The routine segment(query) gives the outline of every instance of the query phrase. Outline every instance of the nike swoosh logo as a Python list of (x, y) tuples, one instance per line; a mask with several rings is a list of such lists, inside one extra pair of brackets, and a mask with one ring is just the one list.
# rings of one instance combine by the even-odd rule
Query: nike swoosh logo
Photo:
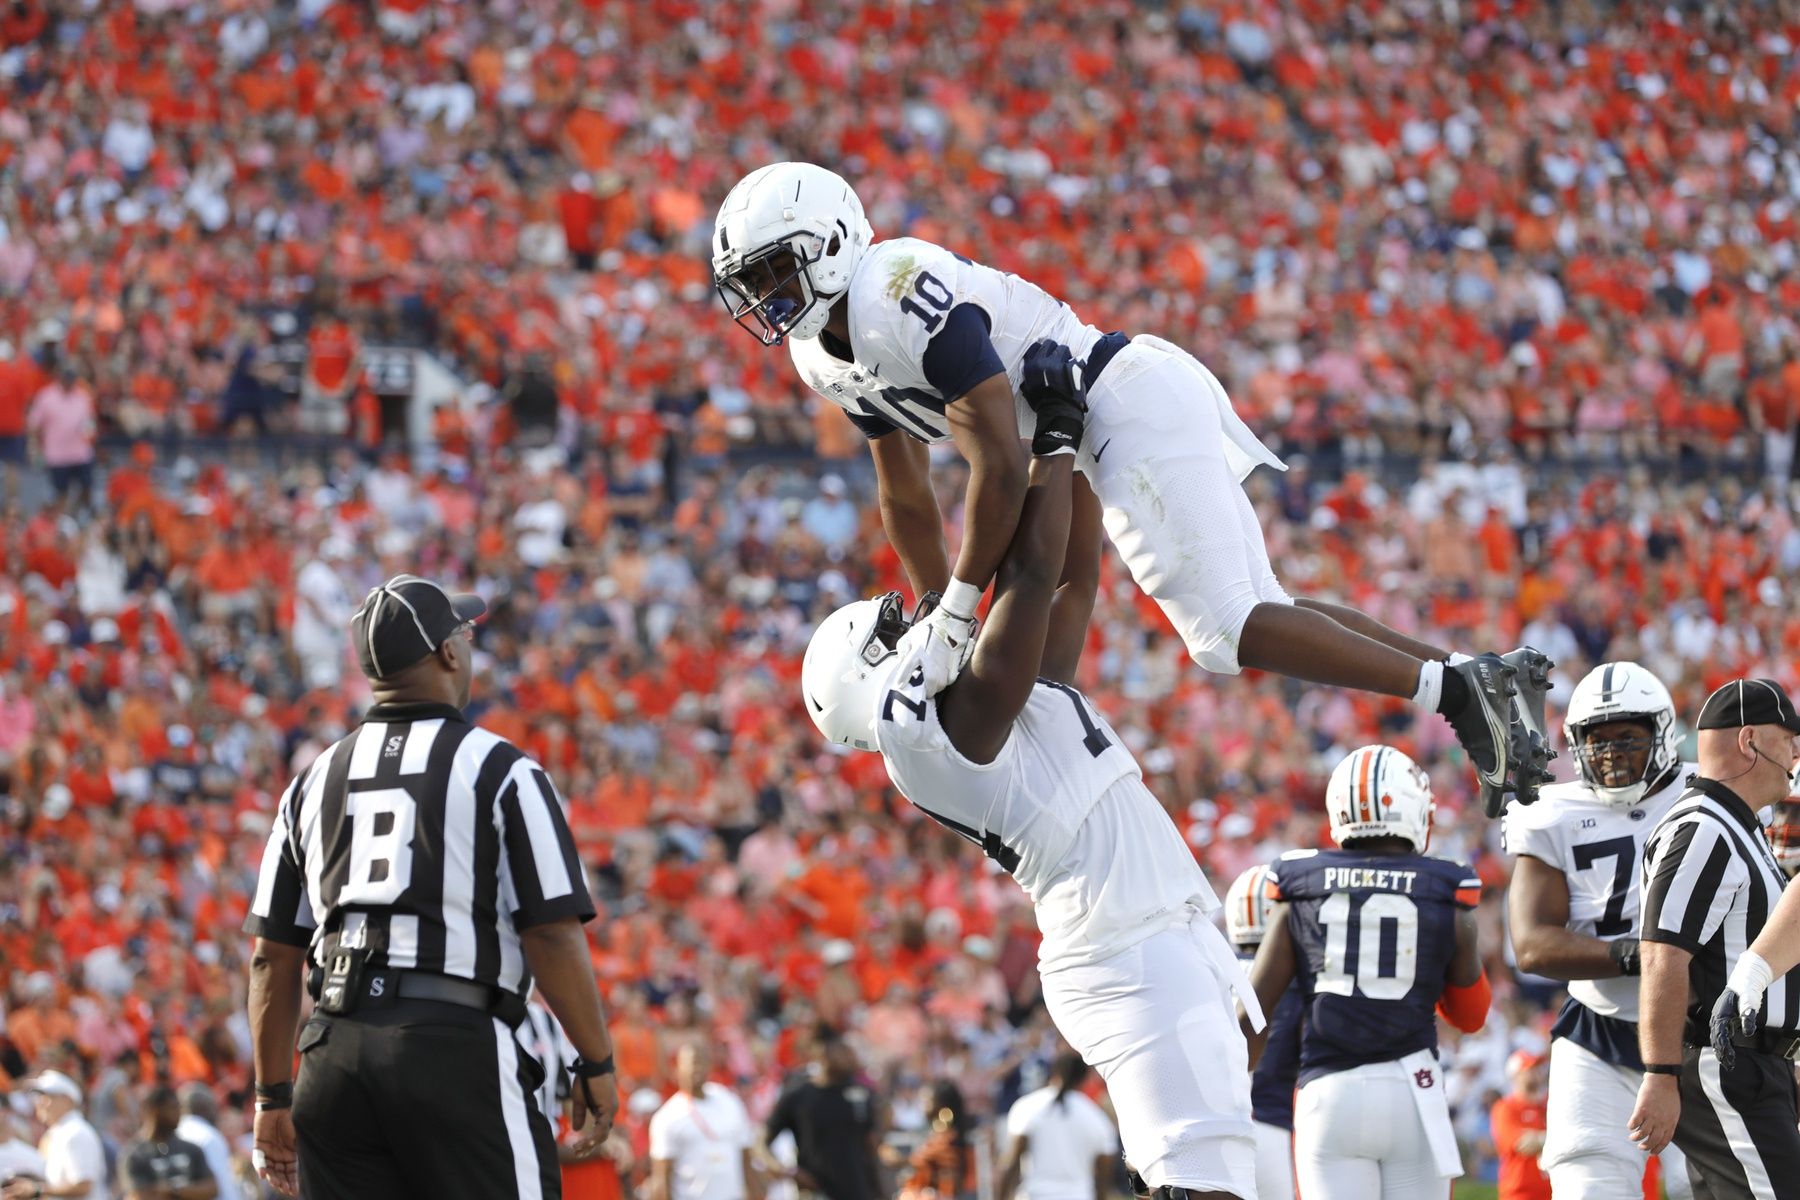
[(1110, 438), (1093, 452), (1093, 460), (1098, 464), (1106, 448), (1110, 446), (1111, 438)]

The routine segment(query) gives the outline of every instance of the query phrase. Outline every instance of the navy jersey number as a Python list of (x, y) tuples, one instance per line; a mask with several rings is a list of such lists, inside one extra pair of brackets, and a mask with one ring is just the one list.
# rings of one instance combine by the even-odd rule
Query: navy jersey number
[(1622, 915), (1629, 895), (1632, 868), (1636, 859), (1634, 839), (1628, 835), (1594, 842), (1576, 844), (1573, 848), (1574, 861), (1578, 870), (1587, 870), (1602, 859), (1614, 858), (1612, 889), (1604, 913), (1596, 922), (1595, 935), (1601, 937), (1611, 937), (1629, 933), (1632, 923)]
[(951, 290), (928, 271), (920, 271), (914, 278), (912, 291), (930, 306), (929, 310), (916, 303), (909, 297), (902, 298), (900, 302), (901, 310), (917, 317), (923, 322), (928, 333), (935, 332), (942, 320), (942, 314), (950, 307), (953, 297)]
[(1084, 744), (1090, 755), (1097, 758), (1110, 747), (1111, 742), (1091, 717), (1081, 695), (1074, 689), (1062, 683), (1039, 678), (1039, 682), (1064, 694), (1069, 698), (1085, 731)]

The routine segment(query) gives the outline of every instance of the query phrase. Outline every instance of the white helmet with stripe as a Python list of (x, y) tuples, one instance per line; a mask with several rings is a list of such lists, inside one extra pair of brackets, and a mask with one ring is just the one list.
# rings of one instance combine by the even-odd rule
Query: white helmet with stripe
[[(1646, 795), (1680, 768), (1680, 739), (1673, 700), (1666, 686), (1649, 670), (1635, 662), (1614, 662), (1597, 665), (1575, 687), (1565, 714), (1564, 741), (1575, 761), (1577, 774), (1608, 805), (1625, 810), (1638, 804)], [(1588, 748), (1587, 735), (1595, 725), (1624, 720), (1640, 720), (1650, 724), (1650, 746), (1637, 780), (1618, 786), (1604, 786), (1599, 751), (1605, 743)]]
[(789, 338), (816, 338), (825, 326), (833, 303), (847, 290), (859, 262), (873, 242), (872, 230), (853, 187), (838, 174), (810, 162), (783, 162), (766, 165), (741, 179), (723, 201), (715, 222), (712, 259), (714, 283), (735, 320), (770, 346)]
[(1435, 804), (1429, 777), (1409, 756), (1387, 745), (1369, 745), (1350, 753), (1335, 769), (1327, 787), (1326, 804), (1332, 840), (1341, 847), (1348, 841), (1361, 838), (1398, 837), (1410, 842), (1416, 852), (1424, 851), (1429, 841)]
[(1275, 875), (1269, 866), (1258, 864), (1243, 871), (1231, 885), (1225, 902), (1227, 934), (1234, 947), (1249, 949), (1259, 946), (1266, 934), (1268, 911), (1272, 902), (1270, 893)]

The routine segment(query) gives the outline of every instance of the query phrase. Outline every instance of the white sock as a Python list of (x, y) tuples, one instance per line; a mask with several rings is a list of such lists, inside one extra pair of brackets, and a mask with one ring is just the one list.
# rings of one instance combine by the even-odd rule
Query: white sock
[(1446, 666), (1445, 662), (1429, 661), (1422, 664), (1416, 691), (1413, 699), (1415, 704), (1430, 712), (1437, 712), (1442, 695), (1444, 673)]

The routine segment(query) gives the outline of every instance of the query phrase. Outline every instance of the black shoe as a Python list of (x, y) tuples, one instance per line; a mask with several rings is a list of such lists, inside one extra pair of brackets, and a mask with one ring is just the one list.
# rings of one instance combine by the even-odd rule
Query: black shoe
[(1517, 668), (1489, 652), (1445, 669), (1459, 673), (1468, 687), (1469, 700), (1462, 710), (1448, 718), (1475, 771), (1484, 810), (1491, 819), (1503, 812), (1516, 763), (1530, 754), (1528, 735), (1515, 700)]
[(1545, 713), (1550, 671), (1554, 664), (1545, 654), (1530, 647), (1521, 647), (1502, 656), (1502, 661), (1515, 670), (1516, 705), (1527, 732), (1529, 753), (1521, 756), (1513, 787), (1515, 798), (1520, 804), (1527, 805), (1536, 802), (1539, 787), (1554, 777), (1547, 764), (1557, 756), (1550, 748)]

